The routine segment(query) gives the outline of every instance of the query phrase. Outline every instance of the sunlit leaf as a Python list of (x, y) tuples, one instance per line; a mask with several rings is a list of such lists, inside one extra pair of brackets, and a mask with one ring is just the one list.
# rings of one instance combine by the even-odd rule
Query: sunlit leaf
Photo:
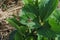
[[(60, 33), (60, 13), (59, 9), (56, 9), (50, 17), (49, 20), (49, 24), (51, 25), (51, 29), (57, 33)], [(52, 16), (52, 17), (51, 18), (51, 16)]]
[(56, 19), (55, 21), (52, 17), (52, 19), (50, 18), (49, 22), (51, 26), (51, 29), (56, 32), (60, 33), (60, 25), (58, 23), (57, 25)]

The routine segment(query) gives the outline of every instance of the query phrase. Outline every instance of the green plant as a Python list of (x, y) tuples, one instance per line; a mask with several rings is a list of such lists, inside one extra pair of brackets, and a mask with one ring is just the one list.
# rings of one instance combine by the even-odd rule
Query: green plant
[[(13, 18), (8, 18), (7, 21), (13, 26), (17, 29), (17, 30), (13, 32), (13, 33), (9, 36), (13, 38), (11, 39), (10, 37), (10, 40), (51, 40), (55, 40), (55, 37), (60, 33), (59, 29), (60, 31), (60, 29), (56, 28), (58, 29), (57, 30), (53, 29), (58, 26), (58, 25), (53, 22), (55, 22), (57, 21), (55, 19), (57, 18), (55, 13), (57, 12), (53, 10), (57, 9), (56, 8), (58, 3), (58, 0), (22, 0), (24, 4), (24, 7), (22, 9), (22, 15), (17, 16), (19, 17), (13, 16)], [(54, 19), (53, 20), (50, 16), (49, 18), (50, 14), (51, 16), (54, 15)], [(60, 18), (57, 19), (58, 21), (59, 19)], [(60, 24), (59, 27), (60, 28)], [(53, 13), (54, 14), (52, 14), (52, 13)], [(55, 27), (55, 25), (56, 25), (56, 26)], [(54, 20), (55, 20), (55, 21), (54, 21)]]

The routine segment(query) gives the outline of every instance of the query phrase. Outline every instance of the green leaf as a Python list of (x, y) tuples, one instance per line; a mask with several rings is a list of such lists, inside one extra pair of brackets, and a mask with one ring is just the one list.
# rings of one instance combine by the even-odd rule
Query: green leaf
[[(22, 10), (23, 11), (29, 12), (35, 14), (36, 16), (39, 16), (39, 14), (41, 19), (47, 19), (48, 17), (54, 10), (57, 7), (57, 4), (58, 4), (58, 0), (40, 0), (40, 1), (38, 0), (38, 1), (35, 1), (35, 4), (32, 3), (32, 4), (25, 4)], [(38, 2), (39, 1), (39, 2)]]
[(24, 37), (20, 34), (16, 31), (18, 30), (16, 30), (12, 31), (12, 32), (9, 36), (9, 40), (24, 40)]
[[(45, 1), (41, 3), (39, 7), (39, 11), (41, 19), (47, 19), (49, 16), (54, 10), (57, 6), (58, 2), (58, 0), (45, 0)], [(43, 1), (44, 0), (42, 0), (42, 1)]]
[[(23, 36), (28, 28), (27, 26), (21, 24), (18, 22), (16, 21), (18, 20), (14, 20), (12, 17), (11, 19), (7, 19), (10, 24), (18, 30), (18, 32), (22, 34)], [(18, 23), (20, 24), (20, 25), (19, 27)], [(12, 19), (13, 19), (13, 20), (12, 21)]]
[(34, 3), (33, 2), (34, 0), (22, 0), (24, 4)]
[(27, 23), (27, 25), (29, 28), (30, 29), (34, 29), (35, 27), (34, 28), (35, 23), (34, 22), (31, 22)]
[(7, 19), (8, 22), (14, 27), (18, 30), (19, 30), (19, 25), (18, 25), (13, 21), (15, 20)]
[(54, 18), (50, 18), (49, 21), (50, 26), (51, 24), (51, 29), (57, 33), (60, 33), (60, 25), (58, 24), (57, 23), (55, 19)]
[[(37, 13), (38, 10), (35, 4), (35, 2), (32, 3), (27, 4), (26, 3), (22, 9), (22, 11), (25, 11), (31, 13), (38, 15), (38, 11)], [(36, 10), (36, 11), (35, 12), (35, 10)]]
[(16, 33), (14, 36), (14, 40), (24, 40), (24, 37), (20, 34), (17, 32)]
[(58, 22), (60, 22), (60, 9), (56, 9), (54, 13), (53, 14), (54, 18), (55, 17)]
[(56, 9), (50, 17), (49, 20), (49, 24), (51, 25), (51, 29), (57, 33), (60, 33), (60, 10), (58, 9)]
[(20, 16), (20, 20), (23, 19), (27, 21), (29, 19), (33, 20), (35, 18), (37, 18), (35, 17), (37, 16), (32, 13), (27, 12), (23, 11), (21, 12), (25, 15)]
[(45, 29), (44, 28), (40, 28), (38, 31), (39, 36), (40, 35), (43, 35), (45, 37), (52, 38), (56, 37), (56, 33), (54, 31)]
[(23, 32), (21, 33), (26, 34), (26, 30), (28, 30), (28, 27), (24, 26), (20, 26), (19, 30), (20, 28), (20, 32)]
[(21, 16), (20, 17), (20, 22), (19, 20), (20, 23), (25, 25), (29, 27), (29, 29), (33, 29), (34, 27), (33, 26), (35, 25), (35, 21), (34, 23), (33, 21), (35, 17), (35, 15), (31, 13), (25, 12), (27, 13)]
[(41, 40), (42, 40), (42, 35), (37, 34), (38, 38), (36, 39)]

